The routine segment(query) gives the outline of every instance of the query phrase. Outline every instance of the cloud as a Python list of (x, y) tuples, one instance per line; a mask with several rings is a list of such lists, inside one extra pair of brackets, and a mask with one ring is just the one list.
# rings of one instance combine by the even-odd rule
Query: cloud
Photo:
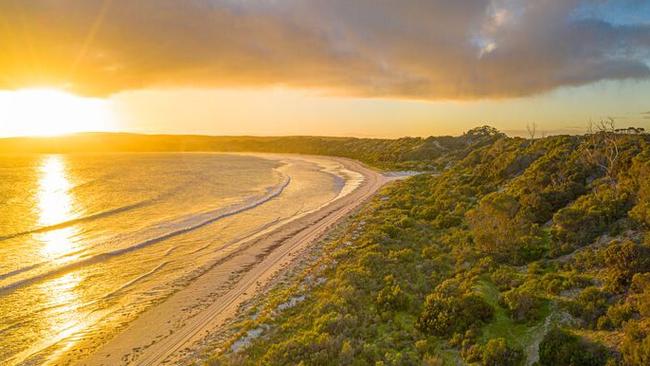
[[(316, 88), (343, 95), (424, 99), (464, 99), (518, 97), (549, 91), (559, 87), (582, 85), (602, 80), (642, 79), (650, 77), (650, 27), (647, 23), (619, 24), (585, 14), (581, 9), (602, 5), (605, 0), (420, 0), (137, 0), (5, 0), (0, 3), (0, 43), (5, 51), (0, 54), (0, 87), (13, 88), (43, 84), (68, 85), (73, 90), (85, 94), (104, 95), (127, 90), (154, 87), (257, 87), (277, 85), (299, 88)], [(629, 11), (637, 1), (623, 0)]]

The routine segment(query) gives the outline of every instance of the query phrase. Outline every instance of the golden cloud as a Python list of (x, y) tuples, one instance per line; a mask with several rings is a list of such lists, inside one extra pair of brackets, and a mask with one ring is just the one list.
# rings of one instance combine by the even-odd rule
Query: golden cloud
[(608, 79), (637, 79), (650, 77), (647, 61), (650, 48), (650, 27), (646, 24), (613, 24), (602, 19), (575, 16), (576, 9), (597, 1), (563, 0), (534, 1), (514, 0), (418, 0), (402, 1), (380, 0), (137, 0), (5, 0), (0, 3), (0, 88), (17, 88), (35, 85), (65, 85), (78, 93), (104, 95), (127, 90), (156, 87), (257, 87), (274, 85), (329, 90), (335, 93), (361, 96), (430, 99), (467, 99), (523, 96), (547, 91), (563, 86), (580, 85)]

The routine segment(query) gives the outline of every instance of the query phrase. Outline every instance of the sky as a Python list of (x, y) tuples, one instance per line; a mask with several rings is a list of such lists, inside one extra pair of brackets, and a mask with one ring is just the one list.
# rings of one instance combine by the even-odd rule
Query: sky
[[(490, 124), (512, 135), (525, 134), (526, 125), (534, 123), (546, 134), (583, 132), (590, 120), (613, 117), (620, 126), (650, 126), (650, 1), (646, 0), (147, 0), (0, 0), (0, 95), (0, 136), (97, 129), (155, 133), (191, 133), (221, 135), (316, 135), (388, 137), (458, 134), (477, 125)], [(55, 89), (77, 96), (69, 103), (52, 102), (51, 93), (20, 93), (29, 88)], [(58, 105), (52, 112), (34, 113), (17, 109), (16, 105)], [(61, 111), (64, 104), (74, 109), (106, 108), (111, 114), (90, 111), (84, 114)]]

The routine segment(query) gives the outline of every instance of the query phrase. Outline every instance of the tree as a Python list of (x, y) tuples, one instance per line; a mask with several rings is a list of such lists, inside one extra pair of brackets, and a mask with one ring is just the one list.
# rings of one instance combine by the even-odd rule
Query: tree
[(537, 124), (534, 122), (532, 123), (527, 124), (526, 128), (528, 133), (529, 138), (531, 141), (531, 142), (535, 140), (536, 136)]
[(586, 161), (600, 168), (609, 179), (613, 180), (620, 154), (619, 145), (619, 135), (616, 131), (614, 118), (609, 118), (595, 123), (590, 122), (588, 127), (587, 142), (583, 145), (581, 149)]
[(488, 141), (492, 141), (499, 138), (506, 137), (506, 135), (495, 128), (488, 125), (484, 125), (484, 126), (473, 128), (467, 131), (463, 136), (468, 144), (471, 145), (479, 142)]

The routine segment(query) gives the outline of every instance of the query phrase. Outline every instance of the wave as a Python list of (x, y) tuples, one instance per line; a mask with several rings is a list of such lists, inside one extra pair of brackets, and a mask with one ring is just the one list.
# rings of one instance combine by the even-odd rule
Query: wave
[(175, 194), (182, 188), (180, 186), (169, 190), (155, 197), (144, 200), (138, 202), (107, 210), (85, 216), (54, 224), (20, 232), (9, 234), (4, 236), (0, 236), (0, 242), (11, 239), (23, 236), (34, 234), (44, 233), (69, 227), (82, 223), (87, 222), (144, 207), (155, 203)]
[(54, 258), (49, 261), (45, 261), (32, 264), (25, 267), (22, 267), (12, 271), (0, 274), (0, 281), (4, 280), (11, 277), (21, 274), (46, 265), (53, 260), (61, 260), (69, 257), (76, 256), (81, 253), (85, 252), (88, 249), (80, 249), (76, 251), (69, 252), (65, 254), (58, 257)]
[[(187, 226), (127, 247), (99, 254), (71, 263), (67, 264), (38, 275), (18, 281), (0, 288), (0, 294), (10, 292), (27, 285), (41, 281), (48, 278), (63, 274), (79, 268), (108, 260), (114, 257), (135, 251), (169, 239), (198, 229), (222, 219), (232, 216), (257, 207), (281, 195), (291, 181), (291, 177), (286, 176), (283, 182), (279, 185), (267, 189), (267, 194), (260, 198), (250, 200), (250, 202), (228, 209), (220, 209), (201, 214), (192, 218), (193, 223)], [(24, 270), (18, 270), (17, 271), (24, 272)]]
[(0, 275), (0, 280), (3, 280), (10, 277), (32, 270), (41, 266), (47, 263), (48, 262), (41, 262), (14, 270)]
[(143, 207), (148, 205), (157, 200), (158, 199), (149, 199), (136, 203), (108, 210), (82, 217), (47, 226), (40, 227), (35, 229), (25, 231), (11, 234), (4, 236), (0, 236), (0, 241), (3, 241), (27, 235), (42, 233), (61, 229), (76, 225), (77, 224), (102, 218), (127, 211)]
[(161, 269), (169, 263), (169, 261), (165, 261), (147, 272), (125, 283), (121, 286), (113, 291), (108, 293), (103, 296), (103, 299), (110, 298), (136, 283), (152, 275)]
[(4, 337), (6, 332), (7, 333), (15, 329), (17, 329), (27, 324), (29, 324), (29, 320), (24, 318), (23, 320), (17, 321), (13, 323), (9, 324), (3, 328), (0, 328), (0, 337)]

